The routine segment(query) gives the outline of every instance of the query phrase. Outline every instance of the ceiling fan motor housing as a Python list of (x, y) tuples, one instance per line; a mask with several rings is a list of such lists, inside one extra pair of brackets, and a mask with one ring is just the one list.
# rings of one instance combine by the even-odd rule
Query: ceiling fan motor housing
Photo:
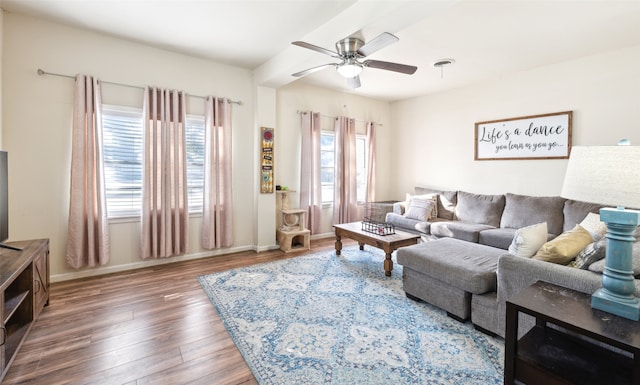
[(364, 45), (363, 41), (357, 38), (349, 37), (336, 42), (336, 49), (339, 54), (344, 58), (349, 58), (364, 57), (357, 52)]

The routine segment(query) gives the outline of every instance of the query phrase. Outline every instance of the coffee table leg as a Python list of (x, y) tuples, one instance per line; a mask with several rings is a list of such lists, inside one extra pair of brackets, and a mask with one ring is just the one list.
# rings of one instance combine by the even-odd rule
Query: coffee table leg
[(393, 262), (391, 256), (391, 252), (385, 250), (386, 254), (385, 255), (384, 268), (385, 272), (385, 276), (391, 276), (391, 272), (393, 269)]
[(342, 244), (341, 240), (341, 236), (336, 233), (336, 238), (335, 245), (336, 255), (341, 255)]

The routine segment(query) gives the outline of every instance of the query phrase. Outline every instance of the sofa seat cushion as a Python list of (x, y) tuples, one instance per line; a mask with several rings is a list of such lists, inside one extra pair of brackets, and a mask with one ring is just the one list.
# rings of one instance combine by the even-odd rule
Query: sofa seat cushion
[(565, 198), (557, 197), (530, 196), (507, 193), (505, 196), (505, 207), (501, 218), (500, 227), (517, 229), (544, 222), (548, 223), (547, 224), (548, 233), (558, 235), (563, 232), (563, 225), (564, 219), (563, 210), (565, 202)]
[(450, 238), (446, 238), (397, 249), (397, 262), (406, 268), (414, 270), (435, 278), (448, 284), (474, 294), (481, 294), (496, 290), (496, 273), (499, 256), (505, 254), (504, 250)]
[(463, 191), (459, 191), (457, 195), (457, 204), (455, 210), (455, 219), (458, 220), (489, 225), (493, 227), (500, 227), (500, 223), (505, 203), (505, 195), (495, 195), (475, 194)]
[(431, 223), (430, 230), (431, 234), (438, 237), (454, 238), (474, 243), (478, 243), (479, 239), (479, 235), (482, 231), (495, 228), (493, 226), (471, 222), (461, 221), (440, 221)]
[(508, 228), (497, 228), (495, 229), (491, 229), (485, 230), (480, 232), (479, 237), (478, 243), (485, 245), (502, 249), (507, 250), (512, 242), (516, 231), (516, 229)]
[(406, 216), (394, 213), (387, 213), (385, 218), (385, 222), (392, 225), (397, 229), (403, 231), (407, 231), (418, 234), (419, 233), (430, 234), (430, 223), (426, 221), (422, 221), (406, 217)]

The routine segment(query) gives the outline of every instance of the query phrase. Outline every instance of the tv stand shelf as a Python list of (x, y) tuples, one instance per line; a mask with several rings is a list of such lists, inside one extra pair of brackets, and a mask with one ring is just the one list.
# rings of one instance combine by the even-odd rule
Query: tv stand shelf
[(43, 308), (49, 302), (49, 239), (11, 242), (12, 248), (0, 248), (0, 320), (2, 320), (0, 335), (0, 381), (3, 379), (32, 325)]

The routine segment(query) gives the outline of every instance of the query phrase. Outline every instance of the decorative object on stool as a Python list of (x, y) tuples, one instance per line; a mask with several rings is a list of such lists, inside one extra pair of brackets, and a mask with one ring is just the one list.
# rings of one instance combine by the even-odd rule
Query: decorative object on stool
[[(640, 222), (640, 211), (625, 209), (625, 207), (640, 208), (640, 147), (625, 145), (617, 146), (581, 146), (572, 148), (561, 195), (565, 198), (615, 206), (617, 208), (604, 208), (600, 210), (600, 219), (607, 224), (605, 267), (602, 280), (603, 287), (599, 289), (591, 296), (591, 307), (634, 320), (640, 320), (640, 300), (633, 295), (635, 289), (632, 268), (632, 246), (634, 239), (634, 232)], [(620, 144), (629, 144), (624, 139)]]
[(298, 209), (281, 209), (281, 221), (282, 225), (276, 232), (277, 240), (281, 250), (285, 252), (296, 251), (300, 249), (310, 249), (310, 231), (306, 227), (306, 210), (297, 208)]

